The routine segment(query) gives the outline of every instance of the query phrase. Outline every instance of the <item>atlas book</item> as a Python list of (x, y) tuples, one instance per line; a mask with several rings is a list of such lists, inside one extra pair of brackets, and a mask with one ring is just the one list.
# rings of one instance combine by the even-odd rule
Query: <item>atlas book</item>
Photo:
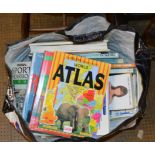
[(25, 96), (28, 83), (28, 82), (30, 71), (31, 62), (15, 62), (14, 64), (13, 62), (12, 71), (12, 85), (14, 90), (15, 98), (14, 105), (17, 111), (22, 115), (22, 113), (24, 105)]
[(37, 88), (40, 75), (41, 68), (43, 59), (43, 54), (39, 53), (34, 53), (33, 56), (32, 63), (31, 67), (29, 80), (26, 94), (25, 98), (23, 111), (22, 114), (23, 119), (28, 123), (29, 123), (32, 110), (32, 108), (34, 100), (36, 93)]
[(102, 114), (103, 104), (105, 93), (109, 75), (111, 64), (105, 63), (82, 57), (61, 52), (54, 52), (54, 54), (48, 82), (44, 100), (39, 121), (39, 127), (41, 132), (52, 134), (65, 137), (77, 136), (84, 137), (96, 137), (97, 131), (98, 131)]

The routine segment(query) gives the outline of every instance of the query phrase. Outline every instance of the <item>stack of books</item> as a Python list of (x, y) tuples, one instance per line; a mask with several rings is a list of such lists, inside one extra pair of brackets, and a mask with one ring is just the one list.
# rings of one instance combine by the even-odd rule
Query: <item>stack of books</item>
[(127, 61), (120, 57), (119, 52), (109, 50), (107, 46), (107, 40), (83, 44), (74, 44), (70, 41), (36, 43), (30, 44), (31, 53), (32, 59), (30, 73), (28, 83), (26, 89), (26, 93), (22, 113), (22, 117), (27, 123), (30, 130), (35, 133), (60, 136), (68, 138), (72, 136), (81, 137), (89, 137), (98, 138), (109, 133), (125, 120), (135, 115), (138, 111), (138, 103), (142, 90), (141, 77), (134, 63), (125, 63)]

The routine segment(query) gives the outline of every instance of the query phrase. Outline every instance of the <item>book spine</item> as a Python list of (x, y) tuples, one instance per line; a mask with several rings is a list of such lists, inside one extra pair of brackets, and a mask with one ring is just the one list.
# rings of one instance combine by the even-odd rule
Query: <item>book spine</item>
[(111, 52), (107, 52), (103, 53), (87, 53), (75, 54), (82, 57), (90, 58), (99, 59), (104, 58), (108, 59), (115, 58), (119, 58), (119, 53)]
[(25, 98), (24, 106), (22, 115), (24, 120), (27, 122), (31, 121), (30, 120), (30, 117), (32, 109), (33, 103), (35, 96), (38, 84), (41, 68), (43, 58), (43, 54), (37, 53), (35, 54), (34, 54), (31, 67), (30, 75), (29, 79), (28, 86)]
[(103, 59), (105, 58), (102, 58), (98, 59), (92, 59), (97, 61), (106, 62), (112, 64), (123, 64), (124, 62), (124, 60), (122, 59), (112, 59), (114, 58), (110, 59), (112, 58), (106, 59), (107, 58)]
[(136, 64), (113, 64), (112, 63), (111, 68), (135, 68), (136, 66)]
[(114, 74), (127, 73), (133, 73), (134, 72), (133, 68), (119, 68), (121, 69), (114, 68), (116, 69), (111, 69), (110, 72), (110, 74)]

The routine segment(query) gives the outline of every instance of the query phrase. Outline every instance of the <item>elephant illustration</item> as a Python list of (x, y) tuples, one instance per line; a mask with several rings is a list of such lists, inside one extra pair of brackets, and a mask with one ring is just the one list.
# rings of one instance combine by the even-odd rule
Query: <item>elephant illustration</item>
[(84, 107), (80, 107), (77, 105), (73, 105), (66, 103), (62, 103), (64, 104), (61, 104), (56, 113), (57, 116), (59, 121), (61, 122), (60, 127), (61, 131), (63, 128), (63, 124), (65, 121), (69, 121), (70, 123), (70, 125), (73, 129), (73, 131), (77, 131), (79, 129), (83, 132), (89, 132), (89, 124), (90, 120), (89, 111), (88, 109)]

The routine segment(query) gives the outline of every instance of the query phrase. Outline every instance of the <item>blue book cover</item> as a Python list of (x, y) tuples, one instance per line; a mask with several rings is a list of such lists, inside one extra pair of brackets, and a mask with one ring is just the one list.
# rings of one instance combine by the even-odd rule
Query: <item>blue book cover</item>
[(25, 98), (23, 111), (22, 116), (24, 120), (28, 123), (29, 123), (31, 115), (33, 104), (35, 97), (37, 88), (40, 75), (41, 68), (43, 59), (43, 54), (39, 53), (34, 53), (33, 57), (32, 62), (30, 73), (28, 85), (26, 94)]

